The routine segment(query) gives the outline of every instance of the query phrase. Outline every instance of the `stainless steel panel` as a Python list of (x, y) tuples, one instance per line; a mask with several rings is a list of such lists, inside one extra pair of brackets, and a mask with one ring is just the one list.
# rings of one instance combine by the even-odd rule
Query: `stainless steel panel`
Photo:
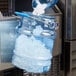
[(76, 39), (76, 20), (75, 22), (76, 18), (76, 14), (75, 16), (76, 11), (75, 6), (76, 8), (76, 0), (66, 0), (66, 38), (68, 39), (72, 39), (70, 40)]
[(55, 16), (56, 18), (56, 22), (60, 23), (59, 24), (59, 29), (57, 31), (57, 35), (54, 46), (52, 54), (54, 56), (60, 55), (61, 54), (61, 50), (62, 46), (61, 47), (62, 41), (62, 36), (61, 38), (62, 32), (61, 34), (62, 21), (62, 13), (58, 7), (56, 5), (53, 9), (53, 11), (51, 11), (51, 8), (50, 8), (46, 10), (46, 14), (48, 14), (50, 16)]
[(73, 27), (72, 32), (73, 32), (73, 36), (76, 40), (76, 0), (72, 0), (72, 23)]
[(61, 9), (62, 10), (64, 15), (64, 19), (63, 24), (64, 22), (64, 27), (65, 29), (64, 28), (65, 32), (64, 30), (65, 40), (75, 40), (76, 38), (76, 14), (75, 16), (76, 12), (76, 0), (60, 0), (59, 5)]

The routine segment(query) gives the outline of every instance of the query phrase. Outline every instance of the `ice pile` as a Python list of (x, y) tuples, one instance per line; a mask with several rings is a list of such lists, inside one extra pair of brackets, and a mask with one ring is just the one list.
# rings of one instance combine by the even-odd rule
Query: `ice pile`
[(51, 58), (52, 56), (49, 49), (47, 49), (43, 43), (41, 41), (37, 40), (33, 37), (28, 38), (28, 37), (24, 35), (20, 35), (17, 39), (16, 42), (15, 51), (14, 49), (14, 54), (15, 54), (13, 58), (13, 64), (14, 64), (22, 69), (27, 70), (25, 71), (36, 73), (47, 72), (49, 70), (51, 63)]

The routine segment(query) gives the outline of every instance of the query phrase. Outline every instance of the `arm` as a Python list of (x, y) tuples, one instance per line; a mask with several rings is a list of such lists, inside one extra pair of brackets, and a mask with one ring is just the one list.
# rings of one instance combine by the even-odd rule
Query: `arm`
[(32, 6), (34, 10), (33, 13), (35, 15), (39, 15), (45, 13), (45, 9), (46, 9), (55, 5), (58, 1), (59, 0), (32, 0)]

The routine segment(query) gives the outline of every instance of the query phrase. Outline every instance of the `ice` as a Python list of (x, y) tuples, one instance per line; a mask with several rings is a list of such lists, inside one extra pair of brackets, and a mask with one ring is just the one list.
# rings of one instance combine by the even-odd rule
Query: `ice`
[(33, 31), (33, 35), (37, 36), (41, 36), (40, 35), (43, 30), (41, 26), (36, 26), (36, 27)]
[(50, 59), (51, 57), (51, 55), (50, 50), (45, 47), (45, 43), (44, 45), (40, 40), (36, 40), (32, 35), (32, 37), (28, 37), (24, 35), (21, 35), (17, 38), (16, 43), (14, 53), (22, 57), (29, 57), (41, 59)]
[(35, 72), (33, 73), (38, 72), (36, 73), (40, 72), (44, 72), (43, 67), (47, 66), (46, 67), (46, 70), (44, 71), (48, 71), (50, 67), (51, 63), (51, 61), (50, 61), (52, 57), (52, 56), (49, 49), (46, 48), (44, 42), (43, 44), (40, 40), (36, 40), (36, 38), (34, 38), (34, 36), (29, 37), (23, 34), (21, 34), (16, 40), (16, 42), (14, 52), (13, 61), (12, 61), (14, 65), (15, 65), (21, 68), (22, 69), (23, 69), (29, 72)]
[(13, 62), (12, 62), (15, 66), (24, 70), (28, 72), (35, 73), (40, 73), (47, 72), (50, 68), (50, 64), (51, 66), (50, 60), (47, 61), (43, 60), (45, 61), (40, 60), (37, 60), (29, 58), (25, 57), (27, 58), (18, 57), (17, 55), (14, 55), (13, 58)]

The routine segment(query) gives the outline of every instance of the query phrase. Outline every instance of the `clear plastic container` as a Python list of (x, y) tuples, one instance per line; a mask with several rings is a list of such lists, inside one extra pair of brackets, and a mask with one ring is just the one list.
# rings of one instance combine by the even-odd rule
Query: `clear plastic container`
[(41, 16), (35, 16), (30, 13), (26, 13), (31, 16), (29, 17), (22, 17), (20, 22), (18, 26), (16, 28), (18, 33), (18, 37), (17, 37), (14, 50), (14, 54), (12, 59), (12, 63), (16, 66), (28, 72), (37, 73), (41, 73), (48, 72), (51, 66), (52, 52), (54, 44), (54, 43), (56, 36), (56, 30), (58, 29), (56, 29), (58, 26), (56, 22), (55, 21), (55, 17), (53, 16), (39, 15)]

